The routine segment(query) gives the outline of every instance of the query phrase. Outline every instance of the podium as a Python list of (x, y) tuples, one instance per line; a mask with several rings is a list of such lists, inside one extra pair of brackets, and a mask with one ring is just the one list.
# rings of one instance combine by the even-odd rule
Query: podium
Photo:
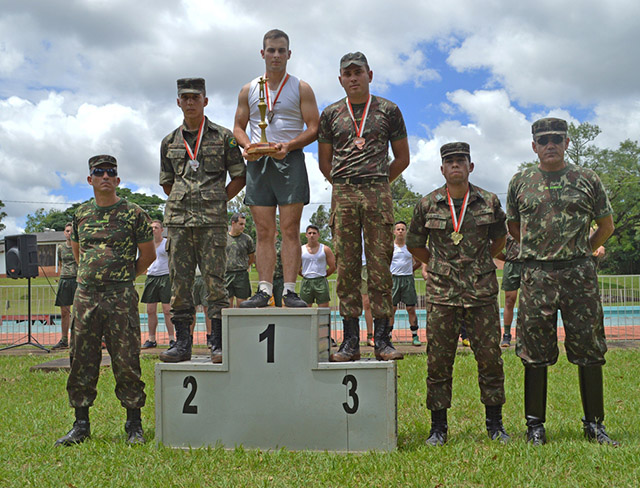
[(209, 356), (195, 356), (188, 362), (155, 364), (156, 442), (170, 447), (183, 448), (206, 446), (232, 448), (241, 445), (246, 448), (356, 452), (372, 450), (391, 451), (397, 446), (397, 427), (396, 364), (392, 361), (363, 360), (345, 363), (329, 363), (330, 341), (330, 308), (285, 309), (225, 309), (222, 313), (223, 363), (211, 364)]

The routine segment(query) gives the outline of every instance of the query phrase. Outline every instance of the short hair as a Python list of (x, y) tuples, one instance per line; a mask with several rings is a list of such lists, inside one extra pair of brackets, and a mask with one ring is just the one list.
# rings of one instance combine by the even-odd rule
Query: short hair
[(246, 219), (245, 214), (243, 213), (234, 213), (231, 217), (231, 223), (236, 223), (238, 222), (240, 218), (242, 218)]
[(394, 225), (394, 229), (398, 224), (401, 224), (405, 226), (406, 229), (407, 227), (407, 226), (406, 222), (405, 222), (401, 220), (397, 221), (396, 221)]
[(308, 232), (308, 231), (310, 228), (316, 230), (318, 233), (319, 235), (319, 229), (316, 225), (312, 224), (311, 224), (307, 226), (305, 233)]
[(68, 227), (73, 227), (73, 223), (71, 222), (67, 222), (64, 227), (65, 230)]
[(151, 221), (151, 224), (156, 223), (158, 223), (159, 224), (161, 228), (163, 228), (163, 224), (162, 221), (158, 220), (159, 219), (155, 219)]
[(289, 37), (284, 31), (277, 29), (272, 29), (265, 34), (263, 38), (263, 50), (266, 46), (266, 41), (269, 39), (285, 38), (287, 42), (287, 46), (288, 48), (290, 44)]

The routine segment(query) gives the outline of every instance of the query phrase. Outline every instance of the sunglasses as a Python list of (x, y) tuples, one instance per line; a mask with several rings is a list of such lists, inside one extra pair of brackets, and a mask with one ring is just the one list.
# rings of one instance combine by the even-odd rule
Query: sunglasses
[(557, 145), (557, 144), (561, 144), (565, 140), (565, 136), (563, 135), (558, 134), (555, 134), (551, 135), (544, 135), (536, 139), (536, 144), (543, 146), (547, 145), (550, 142)]
[(92, 170), (91, 175), (93, 176), (102, 177), (105, 173), (106, 172), (109, 177), (114, 177), (118, 176), (117, 169), (113, 168), (107, 168), (109, 169), (101, 168), (96, 168)]

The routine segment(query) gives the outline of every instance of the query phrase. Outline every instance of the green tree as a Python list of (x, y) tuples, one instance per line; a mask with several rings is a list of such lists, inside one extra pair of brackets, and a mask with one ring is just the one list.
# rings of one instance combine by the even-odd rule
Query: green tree
[(411, 221), (414, 208), (421, 198), (421, 195), (411, 190), (411, 186), (407, 184), (407, 183), (401, 174), (398, 178), (391, 183), (391, 189), (394, 208), (394, 221), (399, 221), (401, 220), (407, 223), (408, 226)]
[[(323, 204), (320, 204), (316, 210), (312, 215), (310, 219), (310, 224), (316, 225), (319, 229), (319, 240), (323, 243), (329, 245), (332, 238), (331, 231), (329, 225), (330, 215), (325, 208)], [(306, 242), (306, 237), (305, 232), (301, 232), (301, 240), (304, 245)]]
[(52, 209), (46, 210), (42, 208), (37, 209), (33, 214), (28, 214), (26, 218), (25, 232), (29, 233), (36, 232), (42, 232), (46, 229), (52, 229), (58, 231), (64, 230), (65, 225), (72, 220), (75, 209), (78, 204), (76, 204), (65, 210)]
[(163, 220), (165, 200), (159, 196), (153, 195), (148, 195), (141, 193), (133, 192), (129, 189), (124, 187), (118, 187), (116, 190), (116, 194), (130, 202), (138, 205), (148, 213), (152, 220)]
[[(7, 215), (5, 211), (0, 210), (0, 231), (2, 231), (6, 228), (5, 224), (2, 223), (2, 221)], [(4, 208), (6, 206), (5, 205), (1, 200), (0, 202), (0, 209)]]

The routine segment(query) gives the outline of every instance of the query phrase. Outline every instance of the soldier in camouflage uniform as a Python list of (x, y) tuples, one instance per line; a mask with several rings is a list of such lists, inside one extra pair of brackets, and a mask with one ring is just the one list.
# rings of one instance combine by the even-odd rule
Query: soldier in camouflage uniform
[[(360, 358), (359, 341), (359, 318), (362, 312), (362, 299), (360, 291), (361, 275), (362, 233), (368, 269), (368, 289), (374, 322), (375, 357), (380, 360), (402, 359), (403, 355), (395, 350), (388, 335), (391, 330), (390, 319), (393, 314), (391, 291), (392, 285), (390, 266), (393, 250), (393, 206), (389, 182), (397, 178), (409, 164), (409, 149), (405, 124), (400, 110), (393, 102), (370, 94), (369, 87), (373, 74), (363, 53), (357, 52), (344, 55), (341, 60), (339, 81), (348, 96), (324, 109), (320, 119), (318, 152), (320, 169), (329, 182), (333, 184), (330, 218), (337, 264), (337, 290), (344, 327), (344, 339), (337, 353), (331, 355), (332, 361), (352, 361)], [(389, 142), (395, 159), (389, 162), (388, 150)]]
[[(195, 269), (198, 264), (208, 289), (207, 312), (212, 324), (212, 341), (211, 358), (214, 363), (222, 362), (221, 309), (229, 306), (224, 279), (226, 257), (225, 253), (227, 229), (227, 201), (232, 198), (244, 187), (246, 168), (236, 141), (230, 131), (208, 120), (203, 109), (208, 103), (204, 78), (186, 78), (177, 80), (178, 92), (177, 103), (184, 115), (184, 123), (164, 138), (161, 144), (161, 162), (160, 183), (168, 197), (165, 209), (164, 223), (168, 230), (167, 245), (172, 286), (171, 318), (176, 330), (176, 344), (159, 356), (163, 362), (179, 362), (191, 359), (192, 341), (190, 330), (195, 310), (192, 293)], [(231, 179), (225, 188), (227, 172)]]
[(246, 219), (244, 215), (239, 213), (234, 213), (231, 218), (231, 227), (227, 236), (226, 259), (226, 270), (225, 277), (227, 294), (232, 308), (235, 296), (236, 306), (238, 306), (251, 295), (251, 288), (249, 278), (249, 270), (251, 266), (255, 261), (255, 246), (252, 238), (243, 232), (246, 224)]
[(57, 250), (59, 263), (61, 268), (60, 273), (60, 278), (57, 291), (55, 305), (60, 307), (61, 311), (61, 338), (58, 343), (53, 346), (51, 350), (65, 349), (69, 347), (68, 338), (71, 309), (77, 285), (76, 279), (77, 271), (77, 264), (72, 250), (71, 243), (72, 223), (66, 223), (64, 231), (66, 242), (58, 246)]
[(76, 421), (68, 434), (57, 440), (56, 445), (70, 445), (82, 442), (90, 436), (89, 409), (95, 399), (101, 359), (101, 342), (103, 337), (112, 360), (112, 367), (116, 383), (116, 396), (127, 410), (125, 429), (128, 435), (127, 441), (132, 444), (144, 442), (140, 411), (146, 400), (139, 359), (140, 347), (140, 328), (138, 308), (138, 295), (134, 286), (135, 277), (143, 273), (156, 257), (149, 217), (140, 207), (117, 196), (116, 188), (120, 181), (117, 175), (117, 160), (108, 154), (89, 158), (90, 175), (87, 180), (93, 188), (95, 198), (79, 206), (74, 216), (71, 243), (75, 258), (78, 263), (77, 288), (74, 301), (74, 316), (72, 326), (71, 368), (67, 383), (70, 405), (75, 408)]
[(443, 145), (440, 150), (442, 159), (441, 171), (446, 181), (445, 185), (427, 195), (416, 205), (406, 242), (414, 257), (427, 265), (426, 297), (427, 301), (427, 343), (428, 365), (427, 388), (427, 408), (431, 411), (432, 423), (427, 445), (443, 445), (447, 439), (447, 409), (451, 407), (452, 375), (456, 349), (461, 326), (466, 325), (470, 341), (478, 366), (478, 378), (482, 402), (485, 406), (487, 431), (490, 438), (505, 443), (510, 440), (502, 425), (502, 406), (505, 401), (503, 363), (500, 346), (500, 320), (497, 300), (498, 286), (493, 259), (503, 249), (506, 238), (505, 214), (496, 195), (469, 183), (469, 174), (474, 168), (468, 143), (454, 142)]
[[(545, 117), (532, 124), (532, 147), (539, 159), (539, 165), (519, 171), (510, 181), (507, 197), (508, 230), (521, 245), (519, 257), (523, 264), (517, 323), (516, 352), (525, 367), (525, 411), (528, 441), (535, 445), (545, 444), (547, 438), (544, 425), (546, 414), (547, 367), (556, 363), (558, 358), (557, 335), (557, 311), (561, 310), (565, 334), (565, 346), (568, 360), (578, 366), (580, 387), (584, 411), (583, 426), (585, 437), (601, 444), (618, 444), (607, 436), (603, 423), (604, 416), (602, 367), (607, 348), (604, 334), (603, 313), (592, 251), (602, 246), (614, 230), (612, 209), (602, 183), (594, 171), (565, 162), (564, 155), (569, 143), (566, 120)], [(595, 220), (596, 230), (590, 236), (590, 226)]]

